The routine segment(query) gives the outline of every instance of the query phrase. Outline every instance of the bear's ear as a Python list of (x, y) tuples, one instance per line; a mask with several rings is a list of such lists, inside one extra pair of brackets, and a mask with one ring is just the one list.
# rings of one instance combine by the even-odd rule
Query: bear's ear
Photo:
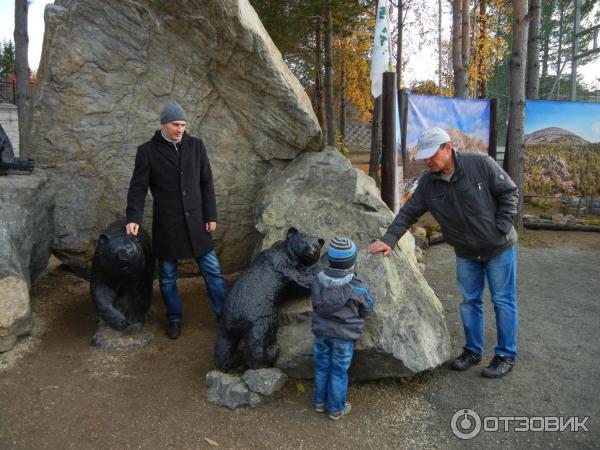
[(105, 244), (110, 241), (110, 236), (109, 236), (106, 234), (102, 233), (99, 238), (99, 243), (101, 244)]
[(324, 240), (319, 238), (318, 241), (320, 248), (322, 248), (325, 243), (325, 241)]
[(288, 238), (298, 233), (298, 230), (296, 228), (292, 227), (290, 227), (287, 232), (287, 234), (286, 238)]

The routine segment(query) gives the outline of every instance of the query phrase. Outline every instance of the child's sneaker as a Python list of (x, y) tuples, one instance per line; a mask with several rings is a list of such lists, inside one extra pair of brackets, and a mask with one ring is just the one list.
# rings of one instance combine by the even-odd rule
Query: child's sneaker
[(329, 418), (334, 419), (332, 420), (337, 420), (341, 418), (350, 413), (351, 409), (351, 405), (349, 402), (345, 402), (345, 406), (343, 410), (333, 413), (329, 413)]
[(324, 404), (316, 404), (315, 403), (314, 408), (317, 413), (322, 413), (326, 412), (326, 405)]

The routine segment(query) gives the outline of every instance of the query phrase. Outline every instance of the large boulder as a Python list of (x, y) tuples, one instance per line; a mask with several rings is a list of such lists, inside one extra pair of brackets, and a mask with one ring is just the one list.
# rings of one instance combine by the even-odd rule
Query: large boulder
[[(54, 252), (72, 268), (87, 271), (93, 253), (94, 241), (107, 224), (124, 215), (127, 189), (132, 172), (137, 146), (149, 139), (159, 126), (158, 118), (163, 105), (169, 98), (178, 101), (189, 114), (189, 132), (202, 138), (206, 144), (213, 169), (219, 214), (219, 225), (216, 236), (218, 251), (225, 271), (234, 271), (246, 267), (259, 237), (254, 227), (252, 212), (266, 174), (272, 165), (290, 160), (303, 151), (315, 151), (321, 148), (322, 134), (307, 95), (283, 61), (248, 0), (177, 0), (166, 2), (159, 0), (57, 0), (54, 5), (47, 5), (45, 14), (46, 28), (31, 126), (30, 154), (39, 166), (47, 168), (56, 196)], [(148, 228), (152, 202), (149, 197), (144, 222)]]
[[(300, 155), (283, 170), (274, 169), (269, 175), (264, 192), (257, 207), (257, 228), (263, 237), (261, 245), (257, 250), (264, 249), (283, 236), (290, 225), (302, 231), (328, 240), (338, 233), (354, 240), (359, 248), (356, 270), (368, 284), (376, 302), (373, 315), (367, 319), (363, 336), (358, 340), (350, 375), (354, 379), (371, 379), (408, 376), (440, 365), (450, 358), (450, 342), (441, 304), (417, 267), (414, 238), (409, 233), (405, 234), (390, 257), (369, 256), (366, 249), (371, 240), (382, 236), (395, 216), (382, 201), (373, 180), (351, 166), (350, 161), (334, 149), (328, 148), (325, 152)], [(312, 378), (312, 356), (311, 307), (309, 297), (286, 301), (280, 308), (277, 342), (281, 350), (277, 366), (291, 377)]]
[(30, 175), (12, 175), (0, 176), (0, 352), (10, 350), (14, 345), (18, 337), (30, 333), (32, 324), (29, 293), (29, 289), (34, 280), (48, 265), (52, 232), (52, 213), (54, 205), (54, 197), (48, 186), (47, 174), (40, 170), (36, 170)]

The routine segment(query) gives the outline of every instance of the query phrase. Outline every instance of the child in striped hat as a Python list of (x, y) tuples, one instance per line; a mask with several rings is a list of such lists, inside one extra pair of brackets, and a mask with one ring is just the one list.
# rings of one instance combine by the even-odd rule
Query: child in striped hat
[(317, 274), (311, 288), (311, 297), (313, 309), (312, 320), (312, 328), (314, 335), (313, 354), (315, 391), (313, 400), (316, 412), (328, 412), (331, 419), (337, 420), (350, 412), (352, 406), (346, 400), (348, 385), (348, 373), (354, 350), (354, 343), (361, 335), (365, 317), (369, 314), (373, 306), (373, 301), (366, 286), (353, 270), (356, 258), (357, 248), (352, 240), (337, 236), (332, 239), (328, 248), (329, 268)]

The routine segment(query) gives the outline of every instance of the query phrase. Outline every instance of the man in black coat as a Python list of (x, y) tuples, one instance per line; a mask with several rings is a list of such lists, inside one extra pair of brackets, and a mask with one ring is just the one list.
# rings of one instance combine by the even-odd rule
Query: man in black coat
[(201, 140), (186, 133), (187, 116), (179, 104), (170, 100), (165, 106), (160, 117), (161, 129), (156, 131), (152, 139), (138, 148), (133, 173), (128, 191), (126, 215), (127, 221), (126, 229), (128, 234), (137, 235), (143, 215), (145, 198), (149, 187), (153, 197), (153, 242), (154, 252), (159, 262), (159, 284), (166, 308), (167, 324), (167, 336), (172, 339), (179, 337), (181, 330), (182, 310), (176, 284), (177, 278), (177, 263), (179, 259), (194, 258), (206, 283), (209, 303), (217, 318), (221, 313), (225, 291), (223, 278), (211, 235), (216, 229), (217, 213), (212, 174), (206, 150)]
[(513, 217), (517, 213), (518, 193), (516, 185), (491, 157), (477, 153), (461, 153), (454, 150), (449, 136), (442, 128), (434, 127), (423, 132), (419, 137), (415, 159), (423, 159), (431, 171), (421, 177), (413, 195), (401, 209), (383, 237), (370, 245), (368, 251), (372, 254), (382, 252), (387, 257), (407, 229), (427, 211), (431, 212), (441, 227), (446, 241), (455, 249), (457, 265), (457, 281), (464, 300), (460, 306), (466, 343), (462, 354), (452, 362), (452, 369), (465, 370), (481, 361), (484, 346), (483, 339), (483, 296), (485, 279), (487, 279), (496, 318), (497, 344), (490, 365), (481, 372), (484, 377), (500, 378), (512, 370), (517, 354), (518, 315), (516, 289), (516, 246), (517, 234), (513, 224)]

